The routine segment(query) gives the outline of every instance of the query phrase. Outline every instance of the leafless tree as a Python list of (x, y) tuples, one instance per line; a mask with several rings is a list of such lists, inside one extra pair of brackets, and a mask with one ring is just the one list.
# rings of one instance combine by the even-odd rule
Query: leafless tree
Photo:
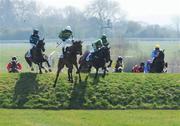
[(180, 36), (180, 16), (177, 16), (173, 18), (173, 22), (177, 33), (177, 38), (179, 38)]
[(111, 0), (95, 0), (88, 6), (87, 11), (87, 16), (93, 16), (97, 18), (98, 20), (98, 22), (101, 29), (107, 21), (108, 22), (110, 19), (113, 22), (117, 21), (115, 20), (119, 20), (123, 17), (124, 17), (123, 11), (120, 8), (119, 2)]

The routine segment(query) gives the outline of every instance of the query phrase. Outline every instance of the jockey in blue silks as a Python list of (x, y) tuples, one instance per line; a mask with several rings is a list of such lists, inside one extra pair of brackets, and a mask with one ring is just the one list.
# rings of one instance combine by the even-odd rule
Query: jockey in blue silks
[(151, 57), (152, 61), (158, 56), (160, 51), (162, 51), (160, 49), (160, 45), (157, 44), (155, 47), (155, 48), (152, 52)]
[(152, 61), (150, 60), (148, 60), (145, 64), (144, 73), (149, 73), (151, 68)]
[(29, 40), (31, 47), (28, 53), (28, 57), (31, 57), (32, 55), (32, 50), (35, 46), (36, 48), (37, 43), (38, 43), (40, 38), (38, 34), (40, 32), (36, 29), (34, 29), (33, 32), (33, 34), (31, 35)]

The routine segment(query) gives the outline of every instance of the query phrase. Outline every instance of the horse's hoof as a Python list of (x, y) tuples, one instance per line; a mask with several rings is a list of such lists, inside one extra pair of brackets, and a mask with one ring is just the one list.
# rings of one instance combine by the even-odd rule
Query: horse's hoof
[(50, 70), (49, 68), (49, 72), (52, 72), (51, 68)]
[(45, 69), (45, 73), (48, 73), (47, 69), (46, 71)]
[(69, 81), (72, 83), (73, 83), (73, 80)]
[(54, 89), (56, 86), (56, 84), (54, 84), (53, 87)]
[(31, 68), (31, 71), (34, 71), (34, 68)]
[(77, 74), (81, 73), (80, 72), (79, 69), (76, 73)]
[(39, 74), (43, 74), (41, 71)]

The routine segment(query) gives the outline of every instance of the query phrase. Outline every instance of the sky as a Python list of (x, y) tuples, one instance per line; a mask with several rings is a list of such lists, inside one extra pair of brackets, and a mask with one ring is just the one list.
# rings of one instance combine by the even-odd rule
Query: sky
[[(125, 12), (127, 16), (127, 19), (137, 21), (148, 22), (146, 23), (153, 24), (168, 25), (172, 24), (172, 20), (174, 16), (180, 16), (180, 0), (117, 0), (120, 4), (120, 6)], [(87, 6), (94, 0), (38, 0), (41, 2), (47, 7), (49, 6), (58, 8), (62, 8), (66, 6), (73, 6), (77, 7), (82, 10), (84, 10), (86, 6)]]

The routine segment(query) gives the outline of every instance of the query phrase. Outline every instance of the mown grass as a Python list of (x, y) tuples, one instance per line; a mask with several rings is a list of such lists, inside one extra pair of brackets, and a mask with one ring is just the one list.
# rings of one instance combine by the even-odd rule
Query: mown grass
[(165, 110), (161, 111), (147, 110), (134, 110), (122, 111), (118, 110), (114, 111), (86, 111), (82, 110), (78, 111), (73, 110), (63, 111), (55, 111), (33, 110), (14, 110), (0, 109), (0, 125), (3, 126), (178, 126), (180, 125), (180, 121), (179, 119), (180, 115), (180, 111), (169, 111)]
[(33, 73), (22, 73), (20, 74), (0, 74), (0, 108), (20, 108), (43, 109), (180, 109), (180, 74), (132, 74), (128, 73), (118, 74), (110, 74), (103, 79), (101, 77), (95, 80), (93, 79), (94, 75), (87, 76), (86, 74), (82, 74), (83, 81), (79, 84), (77, 76), (75, 76), (75, 82), (72, 84), (67, 81), (67, 74), (61, 74), (56, 88), (53, 88), (53, 84), (55, 76), (55, 74), (46, 74), (40, 75)]

